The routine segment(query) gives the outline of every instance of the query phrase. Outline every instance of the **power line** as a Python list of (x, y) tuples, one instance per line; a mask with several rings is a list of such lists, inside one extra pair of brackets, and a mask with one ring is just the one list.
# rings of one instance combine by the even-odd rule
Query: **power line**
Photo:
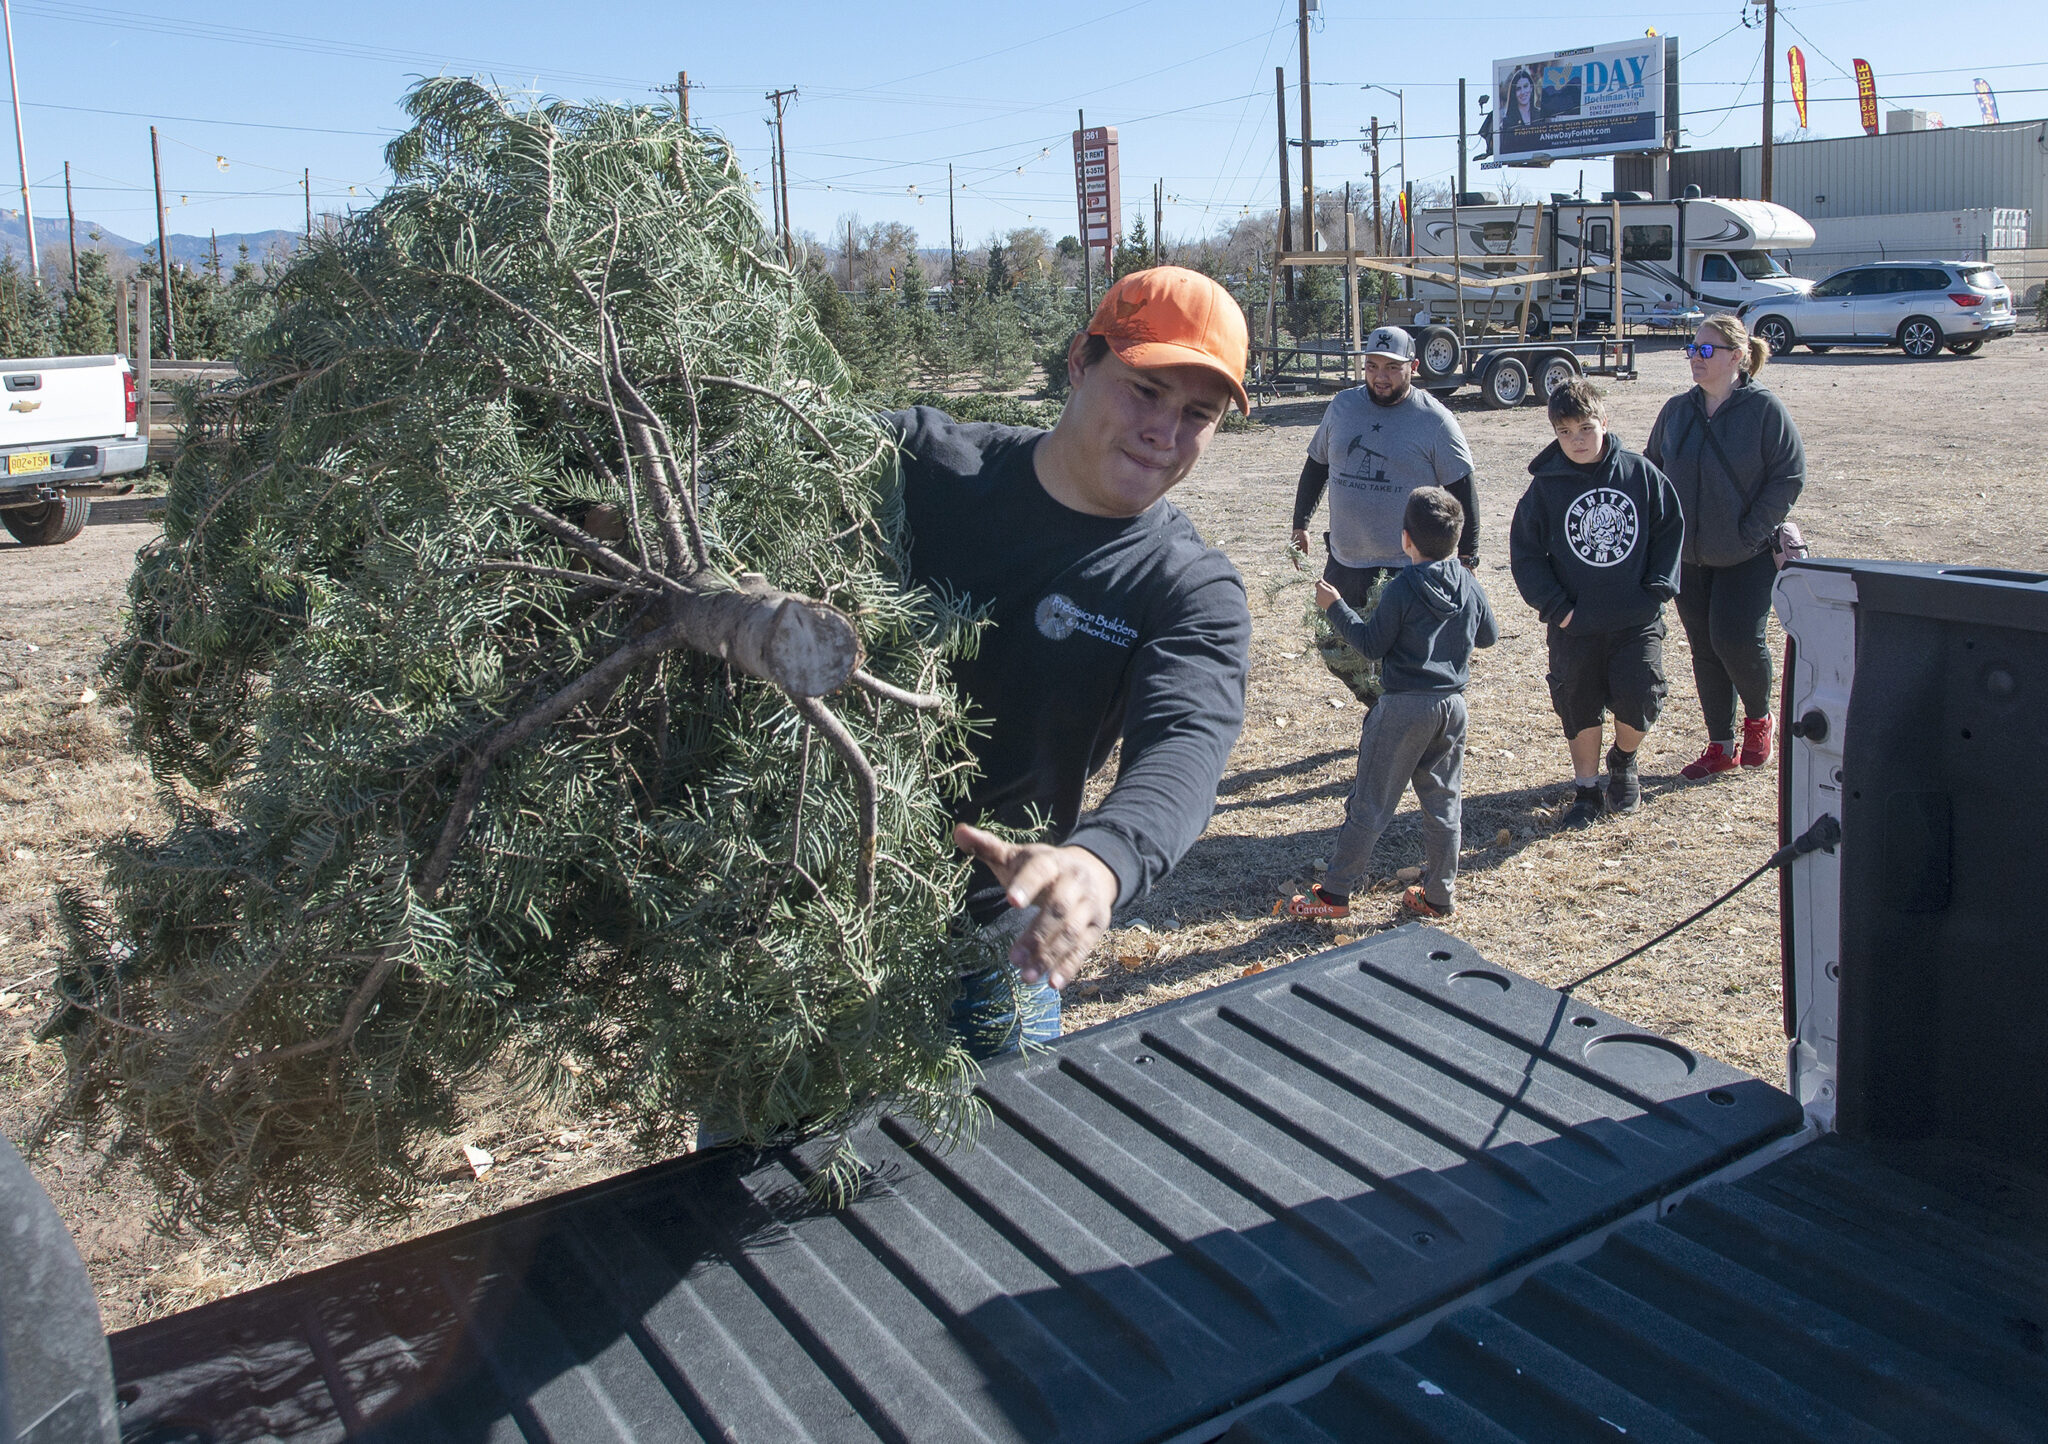
[(33, 101), (22, 103), (25, 107), (138, 119), (308, 133), (366, 137), (389, 140), (401, 132), (396, 130), (369, 131), (182, 116)]

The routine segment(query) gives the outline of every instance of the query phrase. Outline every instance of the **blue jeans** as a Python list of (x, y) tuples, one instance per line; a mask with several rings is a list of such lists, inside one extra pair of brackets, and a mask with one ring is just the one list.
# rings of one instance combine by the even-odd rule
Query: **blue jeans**
[(1015, 967), (1002, 963), (961, 976), (961, 990), (952, 1007), (950, 1023), (971, 1058), (982, 1063), (1021, 1049), (1022, 1044), (1045, 1045), (1056, 1041), (1061, 1033), (1061, 1002), (1059, 992), (1043, 983), (1023, 983)]

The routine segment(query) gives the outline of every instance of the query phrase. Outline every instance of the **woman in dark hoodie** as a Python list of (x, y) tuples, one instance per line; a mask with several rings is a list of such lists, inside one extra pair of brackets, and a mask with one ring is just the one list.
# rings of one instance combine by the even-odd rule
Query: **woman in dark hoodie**
[[(1680, 774), (1694, 781), (1741, 766), (1761, 766), (1772, 756), (1772, 661), (1764, 638), (1776, 567), (1769, 543), (1804, 486), (1804, 454), (1800, 433), (1781, 400), (1753, 380), (1768, 358), (1768, 348), (1731, 314), (1708, 317), (1687, 349), (1695, 386), (1665, 403), (1643, 452), (1672, 482), (1684, 515), (1684, 538), (1677, 609), (1691, 649), (1694, 675), (1709, 738), (1706, 750)], [(1735, 708), (1738, 696), (1744, 710), (1738, 751)]]

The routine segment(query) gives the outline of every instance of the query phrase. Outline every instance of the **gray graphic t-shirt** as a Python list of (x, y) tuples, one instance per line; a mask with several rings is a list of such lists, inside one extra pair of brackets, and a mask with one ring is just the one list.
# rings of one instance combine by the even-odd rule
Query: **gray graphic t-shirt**
[(1428, 392), (1413, 386), (1402, 403), (1380, 406), (1362, 385), (1339, 393), (1331, 401), (1308, 449), (1308, 457), (1329, 466), (1330, 550), (1337, 561), (1351, 567), (1403, 567), (1408, 562), (1400, 547), (1403, 515), (1410, 492), (1424, 485), (1446, 486), (1475, 472), (1472, 454), (1454, 416)]

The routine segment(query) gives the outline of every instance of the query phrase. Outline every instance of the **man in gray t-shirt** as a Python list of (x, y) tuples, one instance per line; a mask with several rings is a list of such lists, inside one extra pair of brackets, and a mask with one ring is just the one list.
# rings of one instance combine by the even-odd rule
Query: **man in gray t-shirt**
[(1476, 566), (1479, 532), (1472, 455), (1457, 421), (1435, 397), (1411, 384), (1417, 368), (1412, 337), (1397, 327), (1378, 327), (1365, 346), (1365, 384), (1334, 396), (1311, 442), (1299, 482), (1293, 517), (1293, 544), (1307, 550), (1307, 527), (1327, 485), (1331, 495), (1325, 577), (1353, 607), (1362, 607), (1380, 574), (1407, 565), (1399, 543), (1408, 496), (1418, 487), (1435, 484), (1452, 493), (1466, 514), (1456, 553), (1468, 569)]

